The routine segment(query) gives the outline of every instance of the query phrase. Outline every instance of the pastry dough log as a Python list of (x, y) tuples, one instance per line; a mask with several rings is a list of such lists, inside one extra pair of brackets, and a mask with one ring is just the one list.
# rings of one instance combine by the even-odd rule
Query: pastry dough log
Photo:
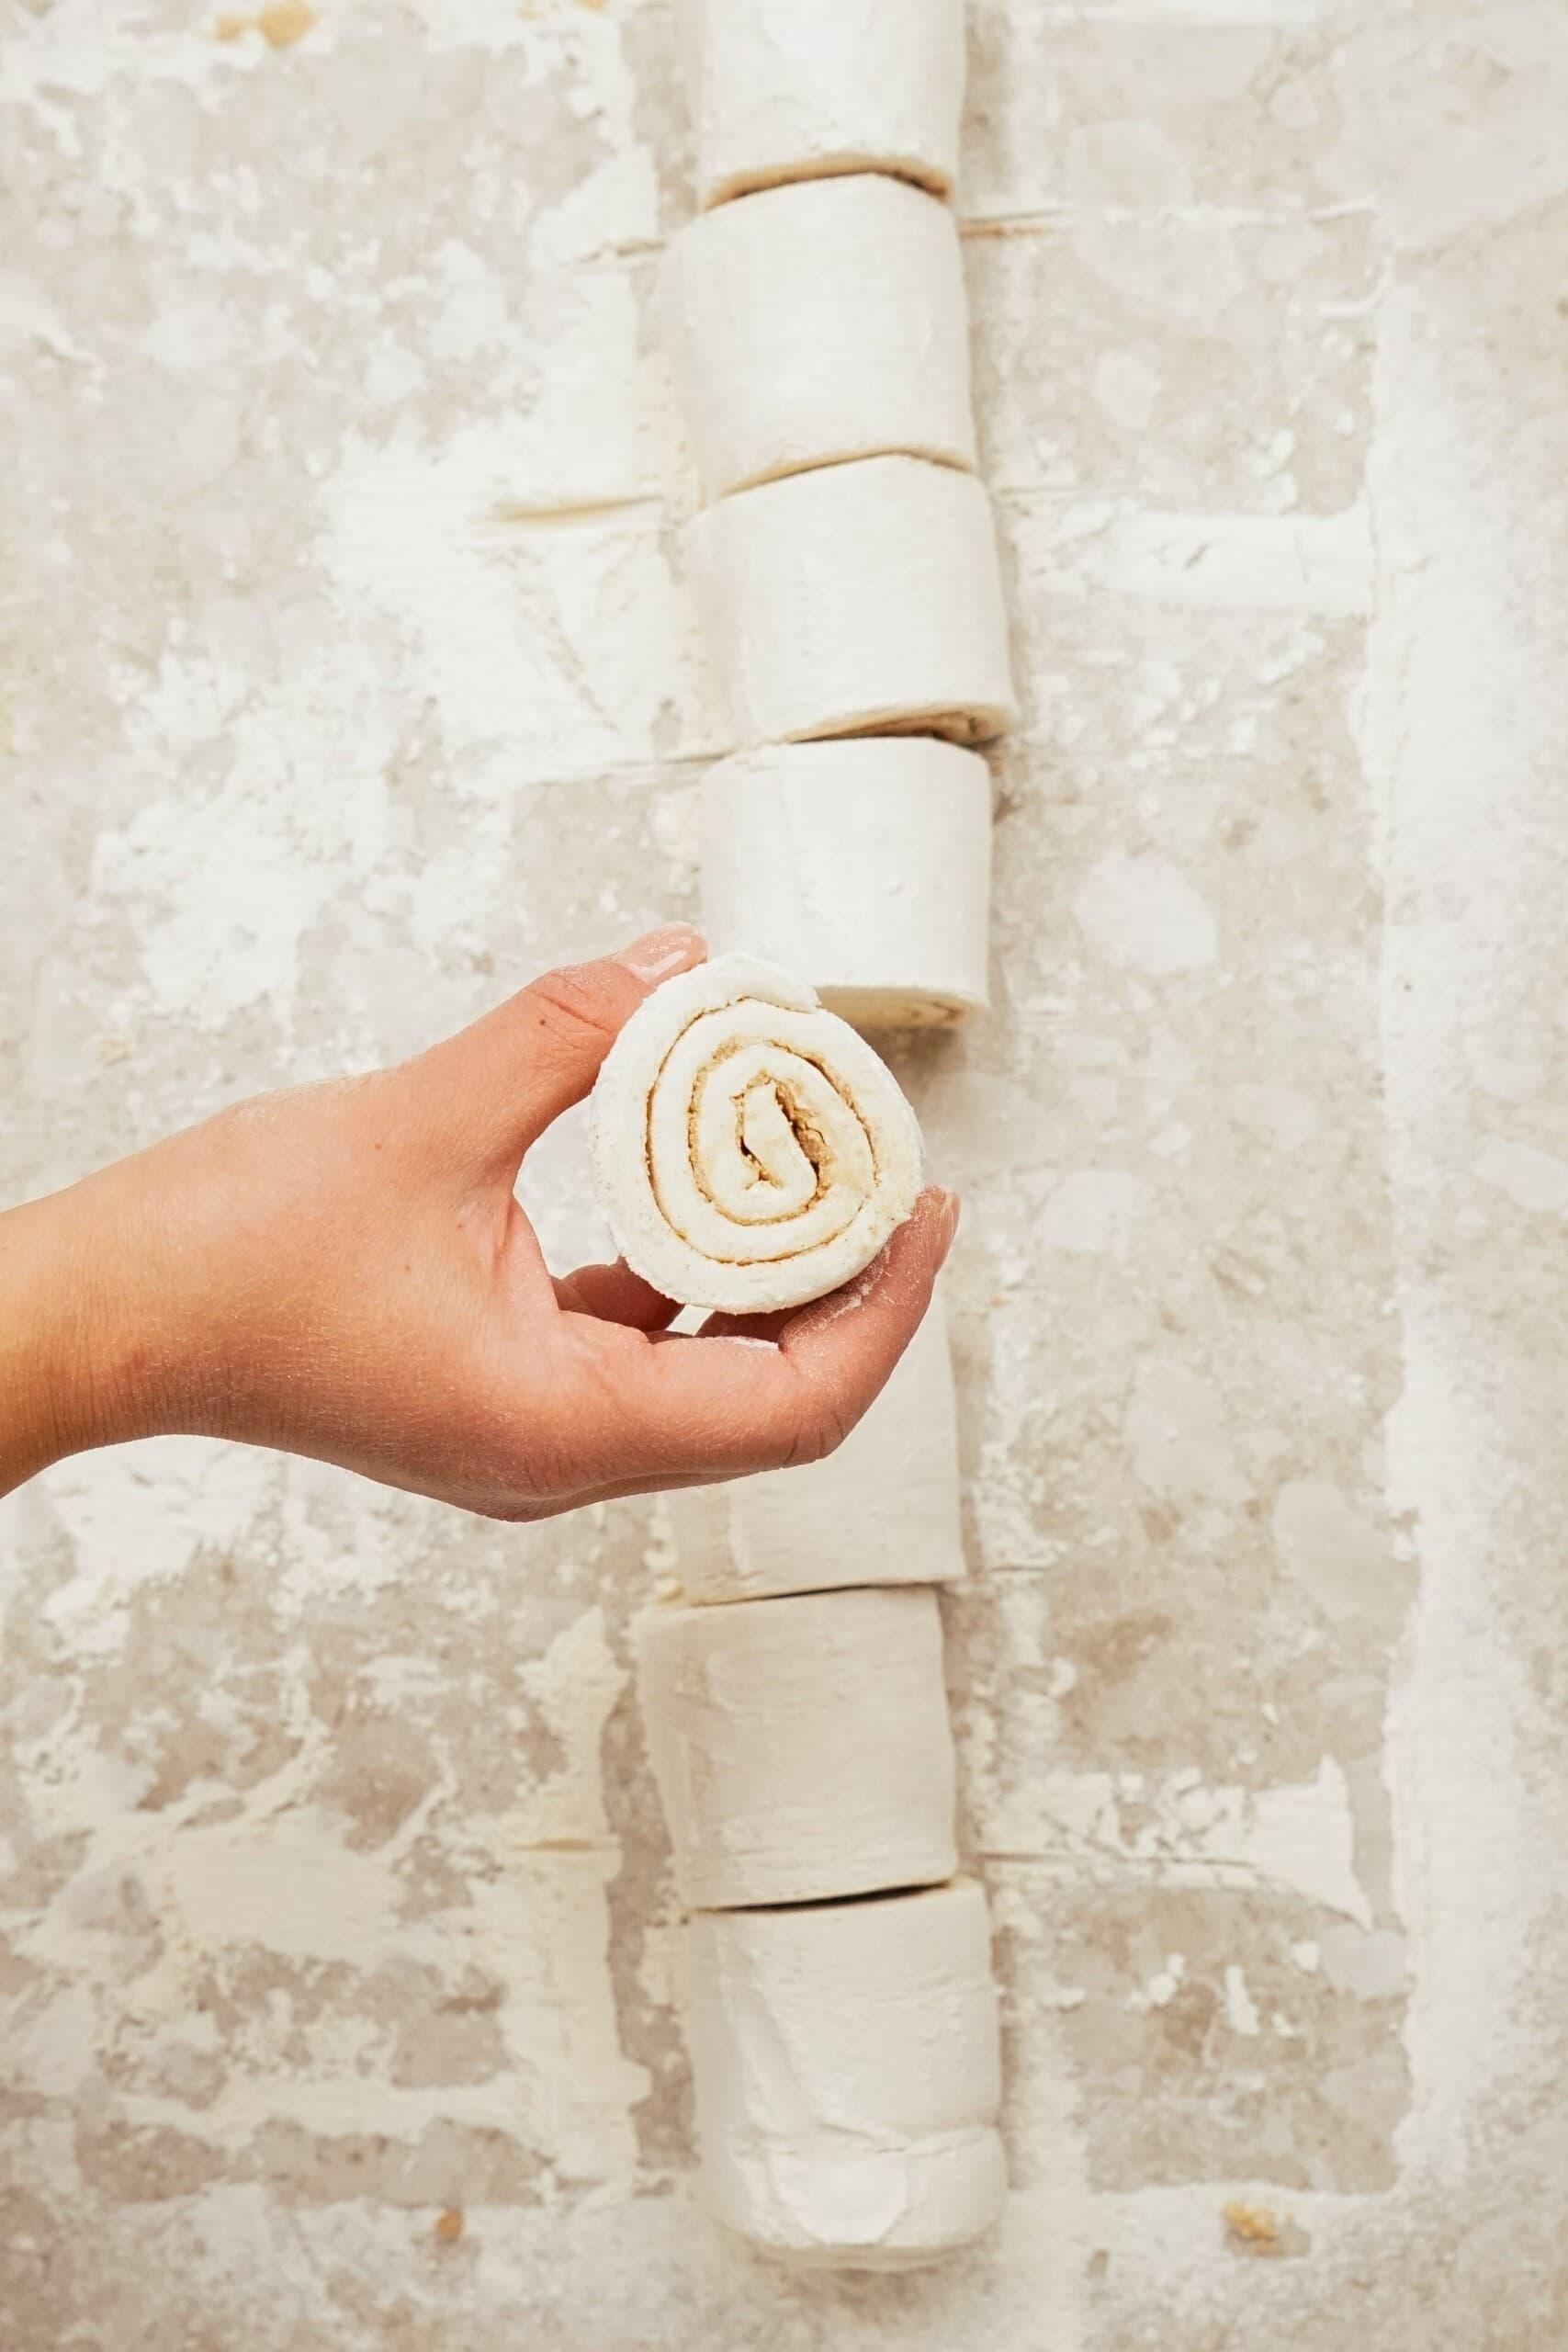
[(970, 390), (966, 306), (957, 226), (951, 212), (933, 198), (885, 176), (863, 175), (783, 187), (697, 218), (672, 242), (663, 271), (663, 311), (699, 458), (710, 496), (812, 467), (899, 451), (971, 469), (977, 459)]
[(678, 1890), (686, 1907), (705, 1910), (811, 1902), (941, 1882), (954, 1871), (954, 1759), (945, 1702), (940, 1618), (933, 1590), (905, 1588), (810, 1594), (711, 1609), (656, 1608), (637, 1620), (638, 1687), (651, 1760), (671, 1841)]
[(694, 589), (737, 741), (749, 744), (864, 733), (934, 733), (974, 743), (998, 734), (1015, 716), (1005, 606), (993, 518), (986, 492), (972, 475), (907, 457), (888, 455), (798, 474), (727, 496), (694, 518), (685, 535)]
[(653, 991), (621, 1031), (604, 1064), (592, 1098), (591, 1138), (601, 1204), (627, 1264), (667, 1296), (693, 1306), (742, 1312), (786, 1308), (824, 1295), (860, 1274), (914, 1206), (921, 1177), (921, 1144), (915, 1118), (892, 1075), (864, 1040), (784, 972), (744, 956), (725, 956), (678, 976)]
[(976, 754), (929, 738), (872, 737), (761, 748), (734, 755), (709, 772), (703, 789), (703, 926), (716, 952), (745, 945), (804, 976), (842, 1017), (865, 1026), (949, 1026), (986, 1005), (991, 859), (991, 796), (989, 772)]
[(995, 2125), (999, 2101), (998, 2018), (986, 1900), (976, 1883), (962, 1879), (937, 1889), (854, 1905), (694, 1917), (686, 1929), (688, 2027), (706, 2197), (719, 2219), (760, 2247), (800, 2264), (873, 2268), (916, 2267), (973, 2238), (994, 2219), (1005, 2191), (1003, 2155)]
[(954, 1392), (945, 1321), (939, 1295), (874, 1405), (837, 1451), (818, 1463), (671, 1493), (665, 1498), (677, 1550), (677, 1572), (685, 1599), (713, 1603), (839, 1588), (950, 1583), (965, 1576), (961, 1533)]
[[(684, 536), (687, 568), (739, 751), (710, 772), (704, 789), (704, 916), (716, 960), (655, 990), (611, 1047), (592, 1097), (592, 1140), (602, 1204), (627, 1263), (670, 1298), (734, 1311), (792, 1307), (853, 1280), (914, 1205), (921, 1173), (919, 1129), (892, 1076), (852, 1026), (949, 1024), (987, 1002), (990, 777), (973, 752), (1016, 717), (995, 517), (977, 479), (961, 250), (951, 213), (964, 69), (964, 0), (677, 0), (695, 120), (699, 218), (673, 243), (663, 269), (664, 313), (709, 499)], [(670, 1497), (684, 1600), (644, 1613), (635, 1627), (641, 1711), (684, 1909), (689, 2027), (705, 2195), (717, 2218), (762, 2252), (805, 2266), (886, 2271), (933, 2262), (982, 2233), (1004, 2200), (997, 2006), (984, 1894), (954, 1873), (954, 1770), (935, 1586), (963, 1574), (952, 1365), (937, 1304), (858, 1430), (824, 1462)]]
[(870, 169), (891, 173), (946, 195), (955, 177), (964, 77), (964, 0), (682, 0), (681, 27), (696, 130), (698, 199), (705, 207), (778, 183)]

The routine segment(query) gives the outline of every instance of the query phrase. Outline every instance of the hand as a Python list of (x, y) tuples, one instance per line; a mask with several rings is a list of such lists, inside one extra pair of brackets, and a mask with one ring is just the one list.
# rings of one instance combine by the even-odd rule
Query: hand
[(931, 1190), (889, 1243), (852, 1312), (831, 1299), (780, 1317), (713, 1317), (699, 1336), (668, 1333), (675, 1308), (621, 1264), (590, 1266), (554, 1282), (513, 1189), (525, 1151), (563, 1111), (587, 1095), (613, 1038), (652, 986), (703, 958), (700, 937), (680, 924), (652, 934), (612, 959), (550, 973), (456, 1036), (395, 1069), (251, 1100), (54, 1196), (0, 1216), (0, 1493), (66, 1453), (147, 1434), (199, 1431), (311, 1455), (492, 1517), (523, 1521), (633, 1492), (700, 1482), (815, 1459), (839, 1443), (876, 1395), (923, 1314), (956, 1222), (957, 1202)]

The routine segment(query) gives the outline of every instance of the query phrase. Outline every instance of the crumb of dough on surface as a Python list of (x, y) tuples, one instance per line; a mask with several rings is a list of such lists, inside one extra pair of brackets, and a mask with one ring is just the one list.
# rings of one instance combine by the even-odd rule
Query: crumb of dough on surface
[(1251, 2205), (1239, 2199), (1231, 2200), (1222, 2208), (1222, 2215), (1231, 2232), (1247, 2245), (1271, 2245), (1278, 2241), (1281, 2226), (1280, 2218), (1268, 2207)]
[(213, 28), (213, 38), (221, 42), (232, 42), (252, 30), (259, 30), (274, 51), (289, 47), (301, 39), (318, 21), (316, 12), (303, 0), (269, 0), (255, 15), (226, 14), (218, 18)]
[(276, 49), (290, 46), (310, 29), (317, 20), (315, 13), (303, 0), (269, 0), (257, 15), (256, 24), (271, 46)]
[(1232, 2254), (1248, 2258), (1288, 2259), (1304, 2256), (1312, 2250), (1312, 2235), (1288, 2212), (1277, 2212), (1267, 2206), (1237, 2199), (1222, 2207), (1222, 2215), (1226, 2226), (1225, 2245)]

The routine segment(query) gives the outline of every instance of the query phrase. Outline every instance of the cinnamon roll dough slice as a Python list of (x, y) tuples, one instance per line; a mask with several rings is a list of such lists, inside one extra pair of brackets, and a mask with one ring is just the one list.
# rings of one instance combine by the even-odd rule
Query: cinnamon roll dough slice
[(890, 173), (946, 195), (956, 175), (965, 62), (964, 0), (681, 0), (681, 28), (696, 136), (698, 199), (705, 207), (782, 182), (868, 170)]
[(688, 525), (685, 543), (696, 599), (737, 743), (748, 745), (853, 734), (920, 733), (976, 743), (1000, 733), (1015, 718), (1005, 603), (993, 518), (987, 494), (975, 476), (916, 458), (886, 455), (793, 475), (724, 497)]
[(992, 793), (988, 770), (978, 754), (931, 739), (890, 736), (762, 747), (733, 755), (709, 771), (703, 788), (703, 926), (716, 953), (740, 944), (802, 974), (843, 1018), (869, 1027), (953, 1026), (987, 1006)]
[(742, 1313), (788, 1308), (827, 1294), (861, 1273), (914, 1207), (921, 1179), (921, 1142), (914, 1115), (887, 1067), (848, 1024), (823, 1008), (812, 989), (758, 959), (731, 954), (677, 976), (650, 994), (621, 1032), (604, 1064), (592, 1098), (591, 1141), (601, 1204), (626, 1263), (665, 1295), (689, 1306)]
[(698, 1609), (660, 1605), (636, 1623), (638, 1690), (651, 1762), (671, 1839), (680, 1899), (690, 1909), (726, 1909), (825, 1900), (944, 1881), (954, 1871), (954, 1758), (944, 1689), (941, 1619), (933, 1589), (911, 1587), (822, 1592)]
[(808, 468), (900, 451), (971, 469), (977, 462), (970, 390), (967, 314), (958, 233), (952, 213), (933, 198), (885, 176), (864, 175), (785, 187), (697, 218), (672, 241), (662, 274), (662, 309), (702, 470), (712, 496)]
[(996, 2217), (1006, 2186), (997, 2120), (1000, 2096), (998, 2008), (986, 1894), (974, 1880), (958, 1879), (942, 1887), (866, 1902), (694, 1917), (686, 1927), (687, 2017), (705, 2199), (719, 2220), (763, 2251), (802, 2266), (886, 2269), (929, 2264), (974, 2237)]

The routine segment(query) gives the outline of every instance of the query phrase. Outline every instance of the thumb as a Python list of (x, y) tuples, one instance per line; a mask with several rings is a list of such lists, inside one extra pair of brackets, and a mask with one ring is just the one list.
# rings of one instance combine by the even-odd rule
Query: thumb
[(589, 1093), (610, 1046), (631, 1014), (661, 981), (705, 960), (706, 946), (700, 933), (685, 923), (673, 923), (651, 932), (607, 958), (550, 970), (437, 1048), (429, 1058), (440, 1064), (445, 1080), (462, 1098), (463, 1122), (483, 1148), (517, 1161), (556, 1118)]

